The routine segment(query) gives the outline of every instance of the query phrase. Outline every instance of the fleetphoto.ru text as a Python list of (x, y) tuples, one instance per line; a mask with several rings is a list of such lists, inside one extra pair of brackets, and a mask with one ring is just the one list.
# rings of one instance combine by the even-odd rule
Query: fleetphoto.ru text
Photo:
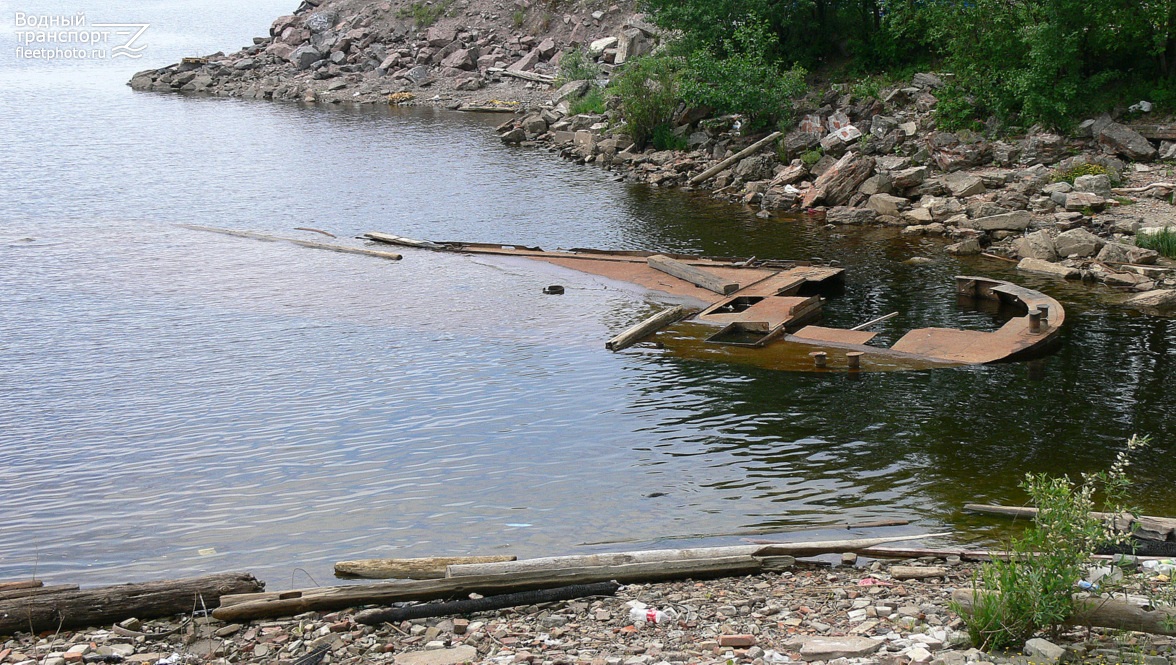
[(135, 59), (140, 58), (147, 47), (142, 38), (150, 26), (146, 23), (90, 23), (84, 13), (70, 15), (30, 14), (23, 12), (15, 12), (15, 32), (17, 39), (16, 56), (21, 59), (48, 60), (107, 60), (120, 57)]

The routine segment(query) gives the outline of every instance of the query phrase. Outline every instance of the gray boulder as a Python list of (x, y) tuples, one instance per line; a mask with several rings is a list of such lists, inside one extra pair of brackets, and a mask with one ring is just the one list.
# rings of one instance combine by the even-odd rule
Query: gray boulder
[(1053, 241), (1058, 255), (1063, 258), (1068, 258), (1072, 257), (1083, 258), (1094, 256), (1105, 244), (1104, 240), (1083, 228), (1075, 228), (1058, 235)]
[(1027, 235), (1016, 240), (1016, 248), (1019, 257), (1040, 259), (1046, 261), (1056, 261), (1058, 257), (1057, 249), (1053, 238), (1046, 231), (1042, 230)]
[(1097, 260), (1107, 263), (1149, 265), (1156, 263), (1159, 255), (1156, 251), (1114, 241), (1106, 243), (1097, 256)]
[(1017, 270), (1030, 273), (1066, 279), (1079, 279), (1082, 273), (1078, 269), (1047, 261), (1030, 257), (1022, 259), (1017, 266)]
[(1139, 161), (1150, 161), (1156, 158), (1158, 151), (1149, 141), (1137, 132), (1119, 123), (1112, 122), (1105, 125), (1098, 134), (1098, 142), (1113, 152), (1130, 160)]
[(967, 174), (957, 173), (945, 177), (944, 182), (953, 196), (963, 198), (986, 192), (986, 188), (981, 178)]
[(1108, 175), (1102, 174), (1092, 175), (1079, 176), (1075, 180), (1073, 189), (1079, 192), (1086, 192), (1095, 194), (1104, 198), (1110, 197), (1112, 193), (1111, 181)]
[(901, 212), (909, 207), (910, 203), (907, 199), (883, 193), (880, 193), (870, 196), (867, 206), (881, 215), (899, 216)]
[(320, 11), (308, 16), (305, 21), (305, 26), (310, 30), (312, 34), (317, 34), (325, 32), (333, 27), (337, 19), (337, 15), (332, 11)]
[(970, 228), (983, 231), (996, 231), (1000, 230), (1017, 231), (1025, 230), (1032, 220), (1032, 215), (1026, 211), (1015, 211), (1007, 213), (963, 221), (960, 226), (964, 228)]
[(1063, 196), (1063, 204), (1067, 211), (1078, 212), (1088, 209), (1099, 212), (1106, 208), (1107, 202), (1105, 197), (1095, 194), (1084, 192), (1073, 192), (1063, 195), (1054, 193), (1054, 197)]
[(1176, 289), (1159, 289), (1149, 291), (1133, 296), (1124, 302), (1126, 305), (1137, 308), (1147, 310), (1170, 312), (1176, 311)]
[(826, 214), (826, 221), (831, 224), (848, 225), (856, 225), (869, 224), (874, 222), (877, 216), (876, 211), (868, 208), (858, 208), (839, 206), (828, 210)]
[(946, 251), (953, 255), (962, 256), (976, 255), (982, 253), (982, 247), (979, 241), (973, 237), (959, 242), (946, 246)]
[(305, 70), (323, 58), (323, 54), (309, 44), (305, 44), (295, 49), (289, 56), (290, 62), (295, 65), (298, 70)]

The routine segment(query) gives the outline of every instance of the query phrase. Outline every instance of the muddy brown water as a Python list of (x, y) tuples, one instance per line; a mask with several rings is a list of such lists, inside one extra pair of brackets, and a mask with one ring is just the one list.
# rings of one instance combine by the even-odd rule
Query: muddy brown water
[[(327, 581), (332, 561), (347, 558), (507, 552), (523, 556), (737, 540), (707, 535), (767, 531), (825, 537), (845, 523), (908, 518), (893, 534), (954, 528), (966, 542), (1001, 538), (1003, 522), (960, 514), (964, 502), (1023, 502), (1018, 483), (1026, 471), (1076, 474), (1105, 468), (1132, 432), (1155, 437), (1134, 467), (1139, 505), (1152, 514), (1176, 514), (1172, 456), (1176, 443), (1176, 322), (1122, 311), (1088, 288), (1016, 275), (1006, 264), (945, 257), (939, 239), (905, 239), (881, 229), (827, 231), (805, 220), (762, 219), (699, 195), (624, 185), (598, 169), (574, 166), (544, 152), (502, 146), (489, 131), (501, 118), (418, 110), (328, 108), (132, 93), (122, 83), (145, 64), (12, 62), (11, 23), (2, 30), (0, 196), (0, 579), (39, 575), (56, 581), (115, 582), (233, 569), (250, 569), (278, 588)], [(607, 353), (604, 340), (671, 300), (614, 282), (522, 260), (435, 254), (406, 249), (400, 263), (182, 230), (177, 221), (297, 236), (294, 227), (315, 227), (346, 237), (373, 229), (423, 238), (840, 261), (847, 270), (844, 293), (827, 302), (827, 324), (848, 327), (899, 310), (878, 329), (888, 345), (912, 327), (932, 325), (994, 329), (1002, 314), (962, 307), (954, 296), (954, 274), (992, 275), (1045, 291), (1066, 304), (1069, 316), (1059, 352), (1037, 363), (862, 374), (792, 372), (747, 349), (691, 346)], [(239, 27), (230, 9), (202, 34), (180, 26), (188, 4), (153, 9), (113, 3), (98, 20), (151, 20), (158, 28), (151, 67), (191, 53), (233, 48), (287, 8), (257, 6)], [(241, 31), (240, 38), (208, 44), (220, 28)], [(929, 266), (902, 263), (916, 254), (935, 259)], [(564, 296), (541, 294), (552, 283), (566, 287)]]

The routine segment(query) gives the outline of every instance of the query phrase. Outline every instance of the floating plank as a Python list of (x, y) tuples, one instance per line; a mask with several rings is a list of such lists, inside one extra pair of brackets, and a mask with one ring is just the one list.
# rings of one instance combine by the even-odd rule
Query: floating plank
[(690, 184), (696, 184), (704, 181), (719, 173), (733, 164), (754, 153), (781, 136), (782, 132), (774, 132), (768, 136), (754, 143), (750, 146), (729, 158), (723, 160), (719, 163), (700, 174), (689, 179)]
[(379, 242), (424, 249), (445, 249), (442, 245), (428, 241), (409, 238), (396, 235), (377, 232), (367, 232), (363, 237)]
[(336, 575), (373, 579), (436, 579), (445, 577), (447, 565), (490, 563), (514, 561), (518, 558), (510, 555), (496, 556), (462, 556), (440, 557), (367, 559), (337, 562), (333, 565)]
[[(1176, 635), (1176, 608), (1160, 607), (1150, 610), (1121, 601), (1100, 597), (1074, 598), (1074, 611), (1065, 623), (1072, 626), (1099, 627), (1125, 631), (1135, 631), (1163, 635)], [(976, 602), (976, 597), (996, 593), (991, 591), (964, 589), (956, 589), (952, 595), (953, 601), (958, 604), (961, 613), (971, 615)]]
[(606, 349), (613, 351), (619, 351), (629, 347), (651, 334), (688, 316), (697, 311), (681, 306), (676, 306), (657, 313), (641, 322), (633, 326), (607, 341), (605, 345)]
[(272, 242), (285, 242), (309, 248), (322, 249), (338, 252), (369, 256), (391, 260), (401, 260), (402, 255), (393, 253), (305, 240), (294, 238), (288, 238), (253, 232), (188, 224), (179, 224), (178, 226), (189, 229)]
[(21, 598), (0, 602), (0, 635), (11, 635), (18, 631), (22, 632), (78, 628), (114, 623), (128, 618), (151, 619), (191, 612), (194, 605), (202, 601), (207, 607), (215, 607), (222, 596), (262, 590), (265, 586), (248, 573), (225, 573), (201, 577), (102, 587)]
[(655, 269), (721, 295), (728, 295), (740, 289), (739, 284), (725, 279), (701, 269), (663, 255), (655, 255), (647, 258), (647, 264)]

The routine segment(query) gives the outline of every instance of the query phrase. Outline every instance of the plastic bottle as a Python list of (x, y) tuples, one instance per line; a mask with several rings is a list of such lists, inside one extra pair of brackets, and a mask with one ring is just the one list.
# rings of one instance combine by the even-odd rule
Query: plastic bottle
[(635, 623), (648, 623), (659, 624), (675, 620), (678, 614), (672, 609), (668, 608), (663, 611), (652, 608), (639, 606), (633, 606), (629, 616), (631, 621)]

